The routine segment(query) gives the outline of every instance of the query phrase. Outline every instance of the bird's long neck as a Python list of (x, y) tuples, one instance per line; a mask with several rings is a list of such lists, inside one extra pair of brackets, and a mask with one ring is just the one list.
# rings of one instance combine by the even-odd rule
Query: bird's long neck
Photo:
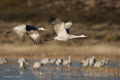
[(83, 38), (87, 36), (84, 35), (77, 35), (79, 36), (75, 35), (70, 34), (70, 35), (69, 39), (76, 38)]
[(70, 64), (71, 61), (71, 57), (69, 55), (68, 60)]
[(39, 30), (46, 30), (42, 27), (40, 28), (37, 29)]

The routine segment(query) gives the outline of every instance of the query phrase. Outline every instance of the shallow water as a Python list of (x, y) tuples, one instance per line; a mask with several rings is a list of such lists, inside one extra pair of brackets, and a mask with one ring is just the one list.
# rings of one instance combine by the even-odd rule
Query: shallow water
[[(89, 71), (84, 69), (81, 68), (83, 68), (81, 64), (78, 63), (80, 62), (74, 61), (72, 62), (72, 66), (69, 68), (68, 68), (64, 66), (58, 66), (51, 64), (45, 65), (38, 70), (36, 70), (32, 69), (32, 66), (33, 62), (38, 61), (36, 60), (28, 60), (29, 62), (29, 67), (28, 65), (27, 69), (23, 70), (19, 69), (19, 65), (17, 63), (17, 59), (9, 59), (9, 62), (3, 65), (0, 65), (0, 80), (120, 80), (120, 74), (117, 74), (113, 76), (110, 76), (114, 73), (105, 73), (96, 71), (95, 72), (93, 68), (93, 71)], [(108, 66), (108, 68), (119, 68), (120, 66), (120, 62), (116, 61), (111, 61)], [(75, 68), (79, 68), (80, 69), (75, 69)]]

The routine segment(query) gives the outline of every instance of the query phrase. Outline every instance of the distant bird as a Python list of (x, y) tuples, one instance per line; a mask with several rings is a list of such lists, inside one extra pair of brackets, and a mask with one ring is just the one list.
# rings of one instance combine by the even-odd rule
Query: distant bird
[(71, 34), (70, 33), (70, 29), (72, 25), (72, 22), (71, 21), (67, 22), (66, 23), (57, 18), (51, 17), (49, 21), (50, 22), (51, 22), (55, 33), (56, 33), (57, 36), (46, 40), (46, 41), (53, 40), (63, 41), (67, 41), (68, 39), (79, 38), (83, 38), (88, 36), (83, 35), (83, 34), (78, 36)]
[(68, 56), (68, 59), (63, 59), (63, 60), (62, 64), (69, 67), (71, 66), (71, 58), (72, 57)]
[(49, 58), (44, 58), (41, 60), (41, 64), (44, 64), (42, 65), (47, 64), (49, 63)]
[(107, 57), (105, 60), (105, 66), (107, 66), (109, 62), (109, 58)]
[(46, 30), (43, 28), (38, 28), (34, 26), (30, 25), (20, 24), (22, 25), (19, 25), (13, 28), (13, 30), (6, 33), (11, 33), (13, 31), (16, 33), (21, 40), (21, 41), (25, 41), (25, 36), (26, 34), (33, 40), (34, 44), (38, 45), (39, 44), (42, 42), (40, 38), (39, 30)]
[(33, 67), (35, 69), (37, 69), (41, 67), (42, 66), (41, 62), (34, 62)]
[(0, 57), (0, 64), (3, 64), (7, 62), (7, 58), (3, 57), (4, 58)]
[(54, 64), (55, 63), (57, 59), (55, 58), (50, 58), (49, 61), (49, 63)]
[(63, 60), (59, 58), (58, 58), (55, 63), (56, 63), (57, 66), (62, 64)]
[(96, 61), (96, 56), (91, 57), (93, 58), (89, 58), (89, 66), (92, 66)]
[(94, 67), (98, 67), (96, 68), (103, 67), (105, 64), (105, 59), (101, 59), (103, 60), (97, 61), (95, 62)]
[(18, 61), (20, 69), (26, 69), (26, 68), (28, 65), (29, 64), (27, 60), (23, 58), (19, 58)]
[(84, 63), (83, 61), (83, 67), (88, 67), (89, 65), (89, 59), (88, 57)]
[(88, 57), (83, 58), (85, 59), (80, 60), (80, 64), (82, 64), (87, 61), (87, 59)]

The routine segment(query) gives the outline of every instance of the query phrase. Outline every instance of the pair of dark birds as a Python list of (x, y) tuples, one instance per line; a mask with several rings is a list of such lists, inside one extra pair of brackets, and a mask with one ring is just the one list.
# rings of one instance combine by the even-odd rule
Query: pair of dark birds
[[(63, 41), (67, 41), (68, 39), (79, 38), (83, 38), (88, 36), (82, 35), (84, 34), (80, 35), (77, 36), (69, 33), (71, 32), (69, 31), (72, 25), (72, 22), (71, 21), (67, 22), (64, 22), (58, 18), (52, 17), (51, 17), (49, 21), (52, 25), (53, 27), (53, 29), (56, 34), (56, 36), (49, 39), (45, 39), (45, 41), (54, 40)], [(22, 24), (20, 25), (19, 25), (13, 28), (12, 31), (6, 32), (9, 33), (11, 33), (13, 31), (14, 32), (15, 32), (22, 41), (25, 41), (25, 35), (27, 35), (33, 40), (34, 44), (39, 45), (41, 43), (42, 43), (39, 31), (46, 30), (46, 29), (42, 27), (40, 28), (34, 27), (36, 26)]]

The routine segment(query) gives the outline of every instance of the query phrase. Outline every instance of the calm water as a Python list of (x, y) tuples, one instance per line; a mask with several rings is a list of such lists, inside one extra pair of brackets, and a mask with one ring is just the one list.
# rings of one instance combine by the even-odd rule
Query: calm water
[[(59, 66), (59, 67), (55, 65), (50, 64), (46, 65), (45, 65), (38, 70), (36, 70), (32, 69), (33, 62), (38, 60), (28, 60), (30, 64), (29, 65), (26, 70), (23, 70), (19, 69), (19, 65), (17, 63), (17, 59), (9, 59), (9, 62), (3, 65), (0, 65), (0, 80), (120, 80), (120, 75), (117, 75), (113, 77), (108, 75), (110, 73), (106, 74), (101, 72), (92, 71), (82, 70), (78, 69), (77, 71), (75, 68), (82, 68), (82, 65), (77, 62), (72, 62), (72, 64), (71, 68), (67, 68), (64, 66)], [(115, 68), (120, 67), (120, 62), (116, 61), (111, 61), (108, 66), (109, 67), (117, 67)], [(108, 76), (105, 76), (106, 75)]]

